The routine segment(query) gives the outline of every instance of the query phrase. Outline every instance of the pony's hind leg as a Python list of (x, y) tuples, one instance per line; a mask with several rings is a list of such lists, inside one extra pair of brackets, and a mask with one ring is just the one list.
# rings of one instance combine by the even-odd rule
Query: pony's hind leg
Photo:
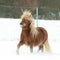
[(39, 48), (39, 52), (41, 50), (43, 53), (43, 45), (40, 45)]

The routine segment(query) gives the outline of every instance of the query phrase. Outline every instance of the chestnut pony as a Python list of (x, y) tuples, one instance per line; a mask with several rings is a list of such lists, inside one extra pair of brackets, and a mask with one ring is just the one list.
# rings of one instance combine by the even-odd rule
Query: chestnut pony
[(21, 17), (21, 21), (22, 20), (20, 24), (22, 26), (22, 30), (20, 40), (17, 46), (17, 53), (19, 53), (19, 49), (21, 45), (25, 44), (30, 47), (30, 51), (33, 52), (33, 48), (34, 46), (38, 46), (39, 48), (39, 50), (43, 51), (43, 47), (45, 47), (46, 51), (49, 51), (50, 49), (48, 41), (48, 34), (46, 30), (42, 27), (36, 27), (35, 29), (34, 24), (34, 17), (33, 19), (32, 15), (30, 11), (24, 11)]

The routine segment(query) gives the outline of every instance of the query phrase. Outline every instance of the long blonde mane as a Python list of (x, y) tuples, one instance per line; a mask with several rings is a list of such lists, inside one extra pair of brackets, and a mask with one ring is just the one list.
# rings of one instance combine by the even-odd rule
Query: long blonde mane
[(33, 38), (34, 37), (38, 34), (38, 31), (37, 30), (34, 26), (34, 19), (30, 11), (24, 11), (22, 16), (21, 17), (22, 20), (23, 18), (30, 21), (31, 22), (30, 26), (31, 30), (30, 32)]

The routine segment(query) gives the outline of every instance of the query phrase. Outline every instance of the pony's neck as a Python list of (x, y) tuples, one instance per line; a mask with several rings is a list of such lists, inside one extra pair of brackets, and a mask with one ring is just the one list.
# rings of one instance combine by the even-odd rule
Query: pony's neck
[(23, 29), (22, 29), (26, 34), (30, 34), (30, 30), (32, 30), (30, 28), (25, 30)]
[(35, 28), (32, 24), (31, 31), (30, 32), (33, 38), (37, 36), (38, 35), (38, 31), (37, 28)]

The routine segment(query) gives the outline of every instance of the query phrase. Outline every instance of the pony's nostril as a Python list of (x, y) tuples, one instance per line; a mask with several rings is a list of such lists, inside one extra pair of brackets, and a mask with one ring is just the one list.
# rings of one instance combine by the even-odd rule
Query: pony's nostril
[(22, 23), (21, 21), (20, 25), (24, 24)]

